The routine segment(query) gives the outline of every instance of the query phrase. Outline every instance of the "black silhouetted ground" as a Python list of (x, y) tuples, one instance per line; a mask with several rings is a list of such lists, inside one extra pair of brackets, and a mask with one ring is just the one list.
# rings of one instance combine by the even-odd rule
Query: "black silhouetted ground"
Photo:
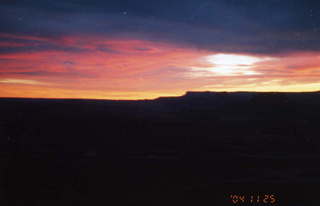
[[(320, 111), (320, 93), (260, 93), (238, 92), (234, 93), (198, 92), (187, 92), (185, 96), (160, 98), (154, 100), (134, 101), (29, 99), (0, 99), (0, 176), (0, 205), (118, 205), (110, 202), (116, 200), (119, 205), (215, 205), (232, 205), (228, 196), (234, 192), (268, 192), (277, 194), (284, 205), (301, 205), (301, 202), (308, 200), (308, 205), (319, 204), (308, 197), (317, 194), (310, 186), (320, 185), (320, 144), (319, 133)], [(289, 182), (294, 191), (286, 196)]]

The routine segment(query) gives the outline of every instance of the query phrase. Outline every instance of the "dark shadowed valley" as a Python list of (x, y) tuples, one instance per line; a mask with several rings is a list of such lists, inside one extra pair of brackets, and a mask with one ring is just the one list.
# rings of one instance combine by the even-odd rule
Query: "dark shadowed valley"
[(165, 97), (152, 100), (129, 101), (54, 99), (0, 99), (0, 197), (1, 205), (109, 205), (115, 200), (120, 205), (211, 205), (217, 203), (224, 205), (232, 205), (228, 198), (229, 192), (246, 190), (255, 184), (261, 190), (278, 193), (280, 199), (285, 202), (288, 185), (292, 185), (294, 190), (286, 205), (295, 205), (307, 200), (309, 196), (316, 194), (315, 190), (304, 191), (312, 185), (320, 185), (320, 141), (319, 136), (320, 106), (320, 92), (305, 93), (197, 92), (188, 92), (182, 97)]

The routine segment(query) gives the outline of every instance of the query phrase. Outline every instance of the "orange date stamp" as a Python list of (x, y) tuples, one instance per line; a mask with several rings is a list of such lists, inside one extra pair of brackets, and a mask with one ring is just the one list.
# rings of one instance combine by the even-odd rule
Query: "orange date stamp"
[(232, 194), (231, 194), (230, 197), (230, 201), (235, 205), (243, 203), (250, 203), (254, 204), (258, 203), (263, 204), (274, 204), (277, 202), (277, 198), (275, 195), (271, 194), (267, 194), (251, 195)]

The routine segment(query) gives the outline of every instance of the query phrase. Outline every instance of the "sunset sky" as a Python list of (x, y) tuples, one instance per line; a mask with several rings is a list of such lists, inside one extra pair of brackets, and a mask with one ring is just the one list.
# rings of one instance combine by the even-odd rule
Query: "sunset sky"
[(181, 95), (188, 91), (320, 91), (320, 1), (302, 0), (161, 0), (156, 1), (146, 0), (86, 0), (9, 0), (0, 2), (0, 97), (72, 98), (119, 99), (150, 99), (162, 96), (174, 96)]

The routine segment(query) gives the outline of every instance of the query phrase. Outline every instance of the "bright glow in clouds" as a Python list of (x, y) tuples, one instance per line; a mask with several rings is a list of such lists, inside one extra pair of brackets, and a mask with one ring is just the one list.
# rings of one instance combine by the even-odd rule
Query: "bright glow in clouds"
[(261, 73), (255, 71), (252, 69), (255, 65), (256, 63), (272, 59), (270, 58), (266, 58), (250, 56), (231, 54), (217, 54), (215, 55), (211, 55), (204, 58), (206, 62), (212, 65), (213, 66), (205, 67), (206, 68), (200, 67), (194, 67), (191, 69), (198, 70), (205, 70), (210, 72), (216, 76), (226, 76), (247, 75), (256, 75)]
[[(60, 39), (38, 39), (40, 46), (42, 41), (59, 46), (67, 46), (74, 49), (68, 50), (57, 50), (53, 48), (42, 51), (29, 51), (19, 50), (20, 46), (5, 41), (0, 48), (9, 46), (17, 50), (17, 52), (0, 53), (0, 97), (26, 97), (49, 98), (82, 98), (105, 99), (152, 99), (161, 96), (175, 96), (182, 95), (187, 91), (241, 91), (313, 91), (320, 90), (320, 52), (314, 52), (273, 54), (269, 56), (262, 56), (261, 54), (221, 53), (168, 43), (133, 39), (122, 39), (94, 36), (85, 38), (68, 36)], [(30, 37), (16, 36), (21, 39), (32, 40), (37, 37)]]

